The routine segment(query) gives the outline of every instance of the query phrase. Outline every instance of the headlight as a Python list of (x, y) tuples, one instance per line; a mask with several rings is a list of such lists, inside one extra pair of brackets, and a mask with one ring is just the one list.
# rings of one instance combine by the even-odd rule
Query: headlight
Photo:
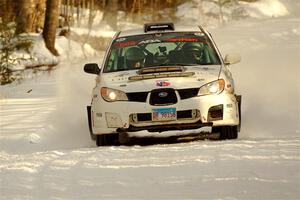
[(219, 79), (219, 80), (214, 81), (202, 86), (199, 90), (198, 95), (199, 96), (214, 94), (216, 94), (220, 93), (224, 90), (225, 82), (223, 79)]
[(120, 101), (127, 101), (128, 99), (126, 93), (125, 93), (122, 91), (118, 90), (105, 87), (102, 87), (101, 90), (101, 95), (103, 99), (109, 102)]

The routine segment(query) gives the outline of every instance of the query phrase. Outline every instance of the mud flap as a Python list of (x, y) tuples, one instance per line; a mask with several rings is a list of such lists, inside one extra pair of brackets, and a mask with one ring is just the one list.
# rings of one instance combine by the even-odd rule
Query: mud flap
[(242, 119), (241, 112), (241, 107), (242, 99), (242, 95), (235, 95), (236, 99), (238, 103), (238, 107), (239, 117), (239, 121), (240, 121), (238, 126), (237, 127), (237, 131), (240, 132), (241, 128)]
[(87, 111), (88, 119), (88, 123), (90, 135), (92, 140), (96, 140), (96, 135), (93, 134), (92, 127), (91, 111), (91, 106), (87, 106)]

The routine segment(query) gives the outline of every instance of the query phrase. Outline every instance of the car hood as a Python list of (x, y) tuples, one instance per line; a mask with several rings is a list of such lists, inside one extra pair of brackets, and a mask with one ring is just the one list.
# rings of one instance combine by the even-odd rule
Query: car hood
[(206, 66), (192, 66), (186, 67), (181, 71), (159, 72), (151, 73), (153, 72), (143, 74), (139, 73), (139, 70), (124, 71), (120, 72), (106, 73), (101, 74), (100, 81), (102, 87), (108, 87), (121, 90), (125, 92), (131, 92), (150, 91), (154, 89), (165, 88), (183, 89), (192, 88), (198, 88), (207, 83), (217, 80), (220, 74), (221, 65), (210, 65)]

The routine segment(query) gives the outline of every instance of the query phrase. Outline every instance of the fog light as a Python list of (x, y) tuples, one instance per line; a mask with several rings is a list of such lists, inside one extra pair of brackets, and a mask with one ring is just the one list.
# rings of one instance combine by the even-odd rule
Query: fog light
[(138, 122), (138, 119), (137, 114), (132, 114), (131, 116), (132, 118), (133, 123), (134, 122)]
[(223, 104), (219, 104), (221, 105), (214, 106), (209, 109), (208, 114), (208, 121), (212, 121), (221, 120), (223, 119)]

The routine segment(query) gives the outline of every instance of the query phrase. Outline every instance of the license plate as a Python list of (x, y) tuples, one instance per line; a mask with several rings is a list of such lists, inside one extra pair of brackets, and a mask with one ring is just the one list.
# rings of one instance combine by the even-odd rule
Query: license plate
[(160, 108), (156, 109), (153, 109), (152, 112), (152, 121), (172, 121), (177, 119), (177, 115), (176, 108)]

